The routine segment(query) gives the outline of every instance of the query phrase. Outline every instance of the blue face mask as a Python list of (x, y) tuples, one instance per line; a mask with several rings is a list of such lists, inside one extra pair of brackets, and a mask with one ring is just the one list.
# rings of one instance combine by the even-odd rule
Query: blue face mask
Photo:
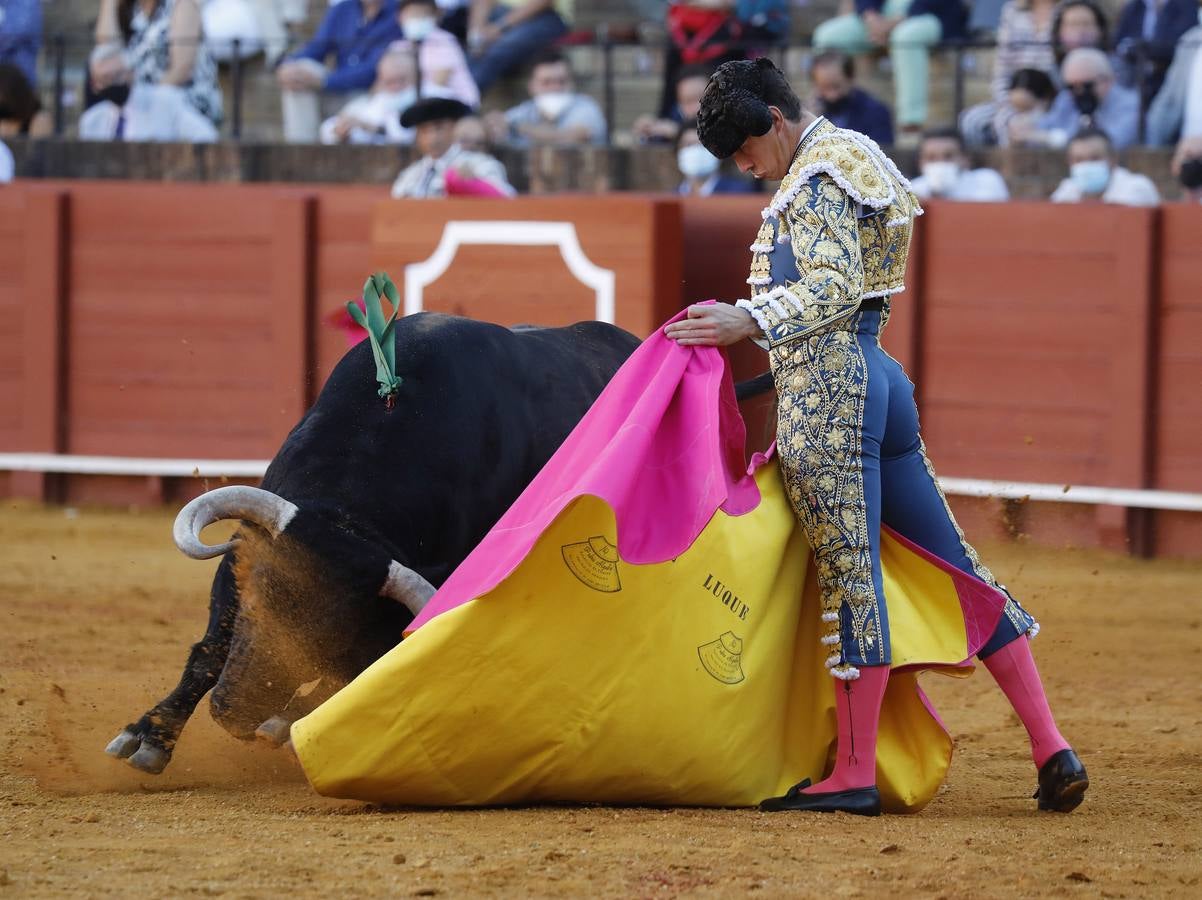
[(1070, 178), (1085, 195), (1095, 196), (1100, 195), (1105, 191), (1110, 179), (1110, 164), (1105, 160), (1090, 160), (1073, 164), (1070, 169)]

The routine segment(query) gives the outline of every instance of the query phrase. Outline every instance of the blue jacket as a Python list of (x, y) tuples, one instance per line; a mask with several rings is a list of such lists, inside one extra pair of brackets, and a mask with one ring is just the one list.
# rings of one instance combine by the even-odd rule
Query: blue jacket
[(838, 127), (852, 130), (866, 135), (882, 146), (891, 146), (894, 141), (894, 132), (891, 112), (888, 107), (863, 89), (853, 88), (842, 102), (833, 108), (819, 101), (819, 112)]
[[(1140, 98), (1138, 92), (1115, 83), (1111, 87), (1105, 99), (1099, 106), (1093, 118), (1095, 126), (1105, 132), (1110, 138), (1116, 150), (1122, 150), (1137, 143), (1140, 118)], [(1039, 121), (1039, 129), (1044, 130), (1061, 129), (1070, 138), (1080, 130), (1082, 117), (1075, 104), (1072, 92), (1063, 88), (1055, 98), (1050, 109)]]
[(288, 59), (311, 59), (324, 65), (331, 54), (335, 56), (335, 67), (327, 76), (324, 89), (334, 92), (367, 90), (375, 80), (376, 64), (391, 43), (403, 37), (397, 21), (397, 6), (393, 0), (384, 3), (377, 15), (370, 21), (363, 21), (363, 8), (360, 0), (343, 0), (329, 9), (311, 40), (292, 55)]
[[(967, 36), (968, 8), (959, 0), (913, 0), (906, 17), (914, 17), (926, 14), (932, 14), (940, 20), (942, 27), (941, 41), (945, 42)], [(855, 0), (856, 13), (862, 15), (868, 11), (881, 12), (885, 0)]]
[(11, 63), (21, 69), (31, 86), (36, 87), (37, 76), (36, 63), (42, 40), (42, 12), (40, 0), (0, 0), (0, 62)]
[[(1177, 43), (1184, 33), (1198, 24), (1198, 3), (1194, 0), (1167, 0), (1156, 19), (1151, 39), (1142, 51), (1151, 64), (1146, 74), (1145, 95), (1152, 98), (1160, 88), (1173, 57)], [(1138, 73), (1133, 69), (1136, 48), (1144, 42), (1144, 21), (1146, 10), (1145, 0), (1131, 0), (1121, 9), (1114, 37), (1115, 53), (1130, 71), (1123, 73), (1131, 84), (1137, 84)]]

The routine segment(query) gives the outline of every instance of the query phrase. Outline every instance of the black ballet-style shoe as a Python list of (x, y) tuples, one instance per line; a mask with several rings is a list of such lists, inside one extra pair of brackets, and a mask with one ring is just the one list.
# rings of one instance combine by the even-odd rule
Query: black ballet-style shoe
[(882, 813), (880, 795), (876, 786), (842, 791), (807, 794), (802, 792), (812, 784), (808, 778), (787, 790), (786, 795), (765, 799), (760, 803), (759, 810), (767, 812), (790, 811), (839, 812), (864, 816), (878, 816)]
[(1038, 799), (1038, 809), (1042, 811), (1070, 812), (1083, 802), (1085, 792), (1089, 785), (1089, 781), (1085, 768), (1078, 757), (1072, 749), (1066, 749), (1056, 753), (1046, 761), (1039, 771), (1038, 786), (1033, 797)]

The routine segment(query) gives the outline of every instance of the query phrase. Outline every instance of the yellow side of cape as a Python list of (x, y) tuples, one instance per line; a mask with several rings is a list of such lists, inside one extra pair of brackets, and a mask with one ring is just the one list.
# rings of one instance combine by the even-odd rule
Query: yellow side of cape
[[(320, 794), (394, 804), (479, 805), (559, 801), (732, 806), (752, 805), (806, 777), (821, 778), (835, 740), (834, 692), (818, 639), (820, 604), (814, 580), (807, 576), (808, 549), (782, 491), (778, 468), (769, 464), (756, 474), (763, 499), (755, 511), (735, 519), (719, 511), (690, 548), (675, 560), (637, 567), (618, 559), (614, 517), (608, 505), (589, 495), (577, 499), (548, 528), (516, 571), (495, 589), (430, 621), (292, 729), (293, 742), (308, 778)], [(952, 579), (886, 536), (882, 551), (896, 665), (955, 666), (967, 656), (963, 619)], [(922, 703), (913, 671), (892, 677), (882, 713), (877, 779), (888, 810), (915, 811), (932, 798), (950, 762), (951, 741)]]

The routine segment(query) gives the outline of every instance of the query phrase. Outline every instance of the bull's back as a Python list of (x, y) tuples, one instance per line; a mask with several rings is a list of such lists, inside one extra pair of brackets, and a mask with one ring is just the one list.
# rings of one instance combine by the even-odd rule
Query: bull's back
[(316, 401), (281, 447), (264, 478), (263, 486), (299, 504), (306, 501), (330, 508), (420, 564), (424, 554), (433, 564), (456, 564), (480, 539), (559, 446), (639, 342), (633, 335), (604, 323), (586, 322), (560, 328), (511, 330), (490, 323), (428, 313), (398, 319), (395, 329), (397, 371), (402, 383), (391, 408), (378, 395), (374, 360), (367, 340), (351, 349), (335, 368)]

